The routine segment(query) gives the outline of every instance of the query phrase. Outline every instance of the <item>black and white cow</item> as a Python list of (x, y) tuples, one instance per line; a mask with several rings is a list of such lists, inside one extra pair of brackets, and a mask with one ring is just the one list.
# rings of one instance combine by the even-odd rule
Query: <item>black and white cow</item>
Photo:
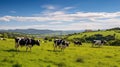
[(81, 41), (74, 41), (74, 46), (77, 45), (79, 46), (83, 44), (82, 43)]
[(93, 40), (92, 45), (92, 47), (96, 46), (100, 47), (101, 46), (107, 42), (106, 40)]
[(54, 42), (54, 49), (55, 51), (57, 47), (61, 49), (61, 51), (65, 49), (65, 48), (69, 46), (70, 43), (67, 41), (60, 39), (55, 39)]
[(40, 45), (39, 40), (36, 40), (28, 38), (15, 38), (15, 47), (18, 51), (19, 46), (24, 47), (22, 46), (26, 46), (26, 51), (27, 51), (29, 47), (31, 52), (31, 48), (35, 45), (41, 46)]
[(0, 40), (7, 40), (4, 38), (0, 38)]

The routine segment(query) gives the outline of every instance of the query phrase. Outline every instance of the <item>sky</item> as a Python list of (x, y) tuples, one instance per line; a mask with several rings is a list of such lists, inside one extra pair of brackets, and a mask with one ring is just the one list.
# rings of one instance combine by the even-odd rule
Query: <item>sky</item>
[(95, 30), (100, 29), (107, 29), (116, 27), (120, 27), (120, 0), (0, 0), (0, 29), (42, 29), (59, 30), (82, 30), (91, 29)]

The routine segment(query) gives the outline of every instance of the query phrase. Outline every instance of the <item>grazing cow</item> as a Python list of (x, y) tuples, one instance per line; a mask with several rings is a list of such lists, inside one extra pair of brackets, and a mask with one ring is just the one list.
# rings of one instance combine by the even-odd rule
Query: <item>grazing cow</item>
[(82, 43), (81, 41), (74, 41), (74, 46), (77, 45), (79, 46), (83, 44)]
[(7, 40), (4, 38), (0, 38), (0, 40)]
[(27, 51), (29, 47), (31, 52), (31, 49), (35, 44), (39, 46), (40, 46), (39, 40), (37, 40), (26, 38), (15, 38), (15, 47), (17, 50), (19, 46), (24, 47), (22, 46), (26, 46), (26, 51)]
[(99, 46), (97, 47), (99, 47), (106, 43), (108, 41), (104, 40), (93, 40), (92, 44), (93, 42), (92, 47), (93, 47), (97, 45)]
[(65, 49), (65, 48), (69, 46), (70, 43), (67, 41), (61, 39), (58, 39), (54, 40), (54, 49), (55, 51), (58, 46), (61, 50), (61, 51)]

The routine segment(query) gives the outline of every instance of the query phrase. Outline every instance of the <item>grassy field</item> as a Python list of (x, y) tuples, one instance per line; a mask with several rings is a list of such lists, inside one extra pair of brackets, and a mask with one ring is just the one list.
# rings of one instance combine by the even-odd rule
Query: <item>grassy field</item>
[(83, 43), (83, 45), (79, 47), (77, 46), (73, 46), (72, 42), (70, 45), (70, 46), (63, 51), (62, 52), (58, 49), (55, 53), (53, 50), (53, 42), (42, 43), (41, 46), (35, 46), (33, 47), (31, 53), (30, 51), (26, 52), (25, 49), (25, 47), (20, 48), (20, 51), (18, 52), (17, 53), (14, 47), (14, 40), (12, 39), (7, 39), (6, 41), (0, 40), (0, 67), (120, 67), (120, 47), (114, 46), (103, 46), (100, 48), (92, 48), (90, 43)]
[(83, 35), (87, 35), (87, 37), (95, 34), (102, 34), (103, 36), (112, 35), (116, 34), (115, 38), (118, 39), (120, 39), (120, 33), (117, 31), (97, 31), (95, 32), (88, 32), (77, 34), (73, 35), (68, 37), (68, 40), (72, 40), (74, 38), (81, 38), (85, 36)]

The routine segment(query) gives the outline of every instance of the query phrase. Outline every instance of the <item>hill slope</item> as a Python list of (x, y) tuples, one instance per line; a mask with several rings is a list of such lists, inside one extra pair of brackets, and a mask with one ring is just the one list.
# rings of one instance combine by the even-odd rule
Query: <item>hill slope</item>
[(98, 34), (103, 36), (103, 37), (108, 36), (112, 35), (110, 36), (115, 36), (116, 39), (120, 39), (120, 31), (118, 30), (111, 30), (109, 31), (98, 31), (90, 32), (86, 32), (75, 34), (70, 35), (66, 38), (69, 40), (73, 40), (75, 38), (85, 38)]

